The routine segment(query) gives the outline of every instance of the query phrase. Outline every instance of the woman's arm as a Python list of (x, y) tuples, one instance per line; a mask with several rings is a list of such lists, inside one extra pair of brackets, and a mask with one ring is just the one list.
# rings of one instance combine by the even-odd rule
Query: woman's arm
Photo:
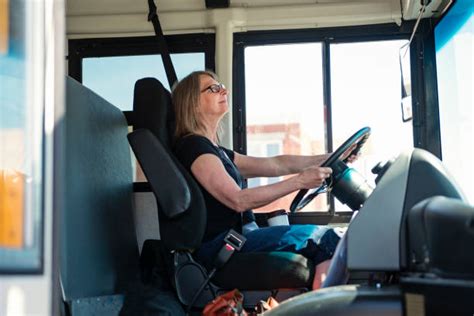
[(297, 175), (274, 184), (248, 189), (241, 189), (229, 175), (218, 157), (211, 154), (205, 154), (198, 157), (191, 166), (191, 171), (200, 184), (212, 195), (223, 204), (239, 212), (260, 207), (265, 205), (294, 191), (305, 188), (310, 189), (321, 185), (324, 179), (330, 176), (332, 171), (330, 168), (310, 167), (301, 172)]
[(327, 154), (310, 156), (290, 155), (283, 155), (265, 158), (266, 157), (253, 157), (239, 154), (235, 152), (234, 155), (234, 162), (244, 178), (261, 177), (274, 177), (297, 173), (311, 166), (318, 166), (326, 160), (330, 156)]
[[(253, 157), (244, 155), (234, 152), (234, 162), (244, 178), (261, 177), (274, 177), (298, 173), (311, 166), (319, 166), (328, 159), (331, 153), (318, 155), (307, 156), (297, 155), (283, 155), (272, 157)], [(357, 145), (358, 144), (353, 144), (341, 155), (340, 159), (343, 160), (347, 158), (349, 163), (352, 163), (357, 160), (359, 153), (354, 155), (350, 155)]]

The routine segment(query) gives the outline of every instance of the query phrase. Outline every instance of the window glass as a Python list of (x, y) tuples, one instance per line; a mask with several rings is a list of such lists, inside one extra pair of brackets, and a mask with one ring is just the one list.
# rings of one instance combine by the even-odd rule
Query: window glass
[[(271, 156), (283, 154), (311, 155), (325, 153), (325, 129), (323, 96), (322, 47), (320, 43), (300, 44), (257, 46), (245, 48), (245, 70), (247, 154), (253, 156)], [(266, 210), (289, 209), (296, 192), (261, 208)], [(321, 195), (303, 211), (327, 211), (327, 195)], [(265, 179), (250, 179), (248, 183), (249, 187), (273, 183), (287, 177)]]
[(42, 212), (43, 126), (44, 66), (43, 62), (44, 40), (41, 5), (31, 6), (25, 1), (0, 2), (3, 20), (0, 26), (0, 187), (0, 272), (38, 272), (41, 268), (41, 238)]
[[(163, 84), (165, 88), (170, 89), (163, 63), (160, 55), (141, 55), (137, 56), (97, 57), (83, 59), (83, 84), (91, 89), (100, 95), (123, 111), (133, 111), (133, 93), (135, 82), (141, 78), (150, 77), (156, 78)], [(198, 53), (188, 53), (172, 54), (171, 57), (178, 79), (179, 80), (194, 71), (205, 69), (205, 53), (200, 52)], [(134, 173), (134, 182), (147, 182), (146, 178), (133, 153), (131, 153)]]
[[(159, 55), (141, 55), (138, 56), (96, 57), (83, 59), (83, 84), (94, 91), (119, 108), (123, 111), (131, 111), (133, 106), (133, 91), (136, 80), (146, 77), (155, 77), (168, 89), (170, 89), (167, 79), (161, 56)], [(172, 54), (171, 58), (179, 80), (193, 71), (205, 69), (205, 54), (201, 52), (197, 53), (190, 53)]]
[(474, 205), (474, 148), (473, 144), (474, 128), (474, 94), (473, 90), (474, 84), (474, 8), (471, 0), (461, 0), (454, 3), (446, 15), (435, 28), (436, 58), (439, 104), (442, 151), (442, 160), (454, 177), (455, 181), (459, 184), (469, 202)]
[[(411, 121), (404, 123), (402, 119), (401, 104), (401, 83), (399, 57), (399, 49), (408, 41), (404, 40), (383, 41), (336, 44), (332, 44), (330, 48), (331, 60), (331, 83), (333, 138), (334, 149), (359, 129), (365, 126), (370, 126), (372, 133), (362, 151), (362, 155), (353, 167), (362, 174), (374, 185), (375, 176), (371, 172), (372, 167), (377, 163), (397, 156), (401, 151), (413, 147), (413, 131)], [(336, 211), (349, 211), (348, 207), (342, 205), (336, 202)]]

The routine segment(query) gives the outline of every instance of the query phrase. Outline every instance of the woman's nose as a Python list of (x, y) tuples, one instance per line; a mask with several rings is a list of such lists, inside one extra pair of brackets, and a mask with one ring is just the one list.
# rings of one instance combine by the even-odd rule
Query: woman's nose
[(220, 91), (222, 95), (227, 95), (228, 93), (228, 92), (227, 88), (224, 87), (220, 89), (222, 90)]

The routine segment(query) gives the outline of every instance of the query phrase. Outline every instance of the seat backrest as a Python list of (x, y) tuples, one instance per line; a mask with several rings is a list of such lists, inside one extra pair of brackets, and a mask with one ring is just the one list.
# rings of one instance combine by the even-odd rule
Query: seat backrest
[(123, 293), (135, 282), (138, 272), (138, 251), (132, 213), (132, 167), (129, 147), (126, 140), (128, 125), (121, 111), (93, 92), (71, 78), (66, 79), (66, 110), (64, 124), (65, 159), (63, 184), (59, 193), (63, 198), (61, 210), (61, 253), (60, 264), (62, 284), (66, 301)]
[(205, 206), (202, 194), (196, 183), (176, 159), (171, 152), (167, 151), (158, 139), (147, 129), (138, 129), (128, 135), (129, 141), (136, 156), (148, 180), (157, 201), (161, 240), (168, 249), (179, 250), (185, 250), (194, 249), (200, 246), (204, 233), (206, 219)]
[[(139, 80), (135, 83), (134, 90), (133, 108), (132, 117), (134, 129), (145, 128), (150, 130), (168, 150), (171, 146), (171, 139), (174, 133), (174, 113), (171, 107), (171, 97), (169, 92), (156, 78), (144, 78)], [(133, 194), (134, 208), (134, 215), (140, 252), (146, 239), (151, 239), (155, 240), (161, 238), (156, 201), (154, 195), (147, 186), (143, 186)], [(163, 106), (156, 106), (160, 104)]]
[(179, 162), (172, 152), (172, 140), (175, 128), (175, 118), (170, 93), (156, 78), (145, 78), (137, 81), (135, 85), (134, 98), (134, 132), (129, 134), (129, 140), (136, 157), (148, 180), (157, 201), (160, 232), (161, 240), (168, 249), (194, 249), (199, 246), (203, 238), (206, 222), (206, 213), (205, 206), (201, 191), (195, 181)]

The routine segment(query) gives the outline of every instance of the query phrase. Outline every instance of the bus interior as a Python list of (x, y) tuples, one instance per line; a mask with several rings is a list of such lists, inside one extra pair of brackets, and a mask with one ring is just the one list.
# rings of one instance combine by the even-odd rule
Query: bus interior
[[(263, 315), (472, 315), (474, 311), (474, 256), (469, 249), (474, 243), (474, 127), (474, 2), (468, 0), (0, 0), (0, 315), (13, 316), (40, 315), (198, 315), (218, 296), (238, 288), (243, 297), (241, 308), (232, 315), (257, 314), (255, 307), (271, 297), (280, 303)], [(322, 289), (311, 291), (314, 266), (305, 256), (284, 252), (239, 252), (246, 238), (230, 231), (223, 242), (233, 250), (229, 260), (210, 268), (196, 261), (193, 252), (201, 246), (207, 213), (199, 188), (174, 155), (172, 143), (175, 119), (170, 92), (175, 83), (194, 71), (213, 70), (229, 92), (229, 110), (223, 120), (219, 144), (241, 154), (259, 157), (332, 153), (322, 165), (332, 167), (333, 175), (323, 186), (290, 194), (260, 208), (254, 224), (261, 227), (285, 224), (313, 224), (339, 228), (345, 232), (336, 248)], [(271, 185), (290, 176), (246, 179), (246, 188)], [(360, 155), (352, 164), (341, 158), (350, 147)]]

